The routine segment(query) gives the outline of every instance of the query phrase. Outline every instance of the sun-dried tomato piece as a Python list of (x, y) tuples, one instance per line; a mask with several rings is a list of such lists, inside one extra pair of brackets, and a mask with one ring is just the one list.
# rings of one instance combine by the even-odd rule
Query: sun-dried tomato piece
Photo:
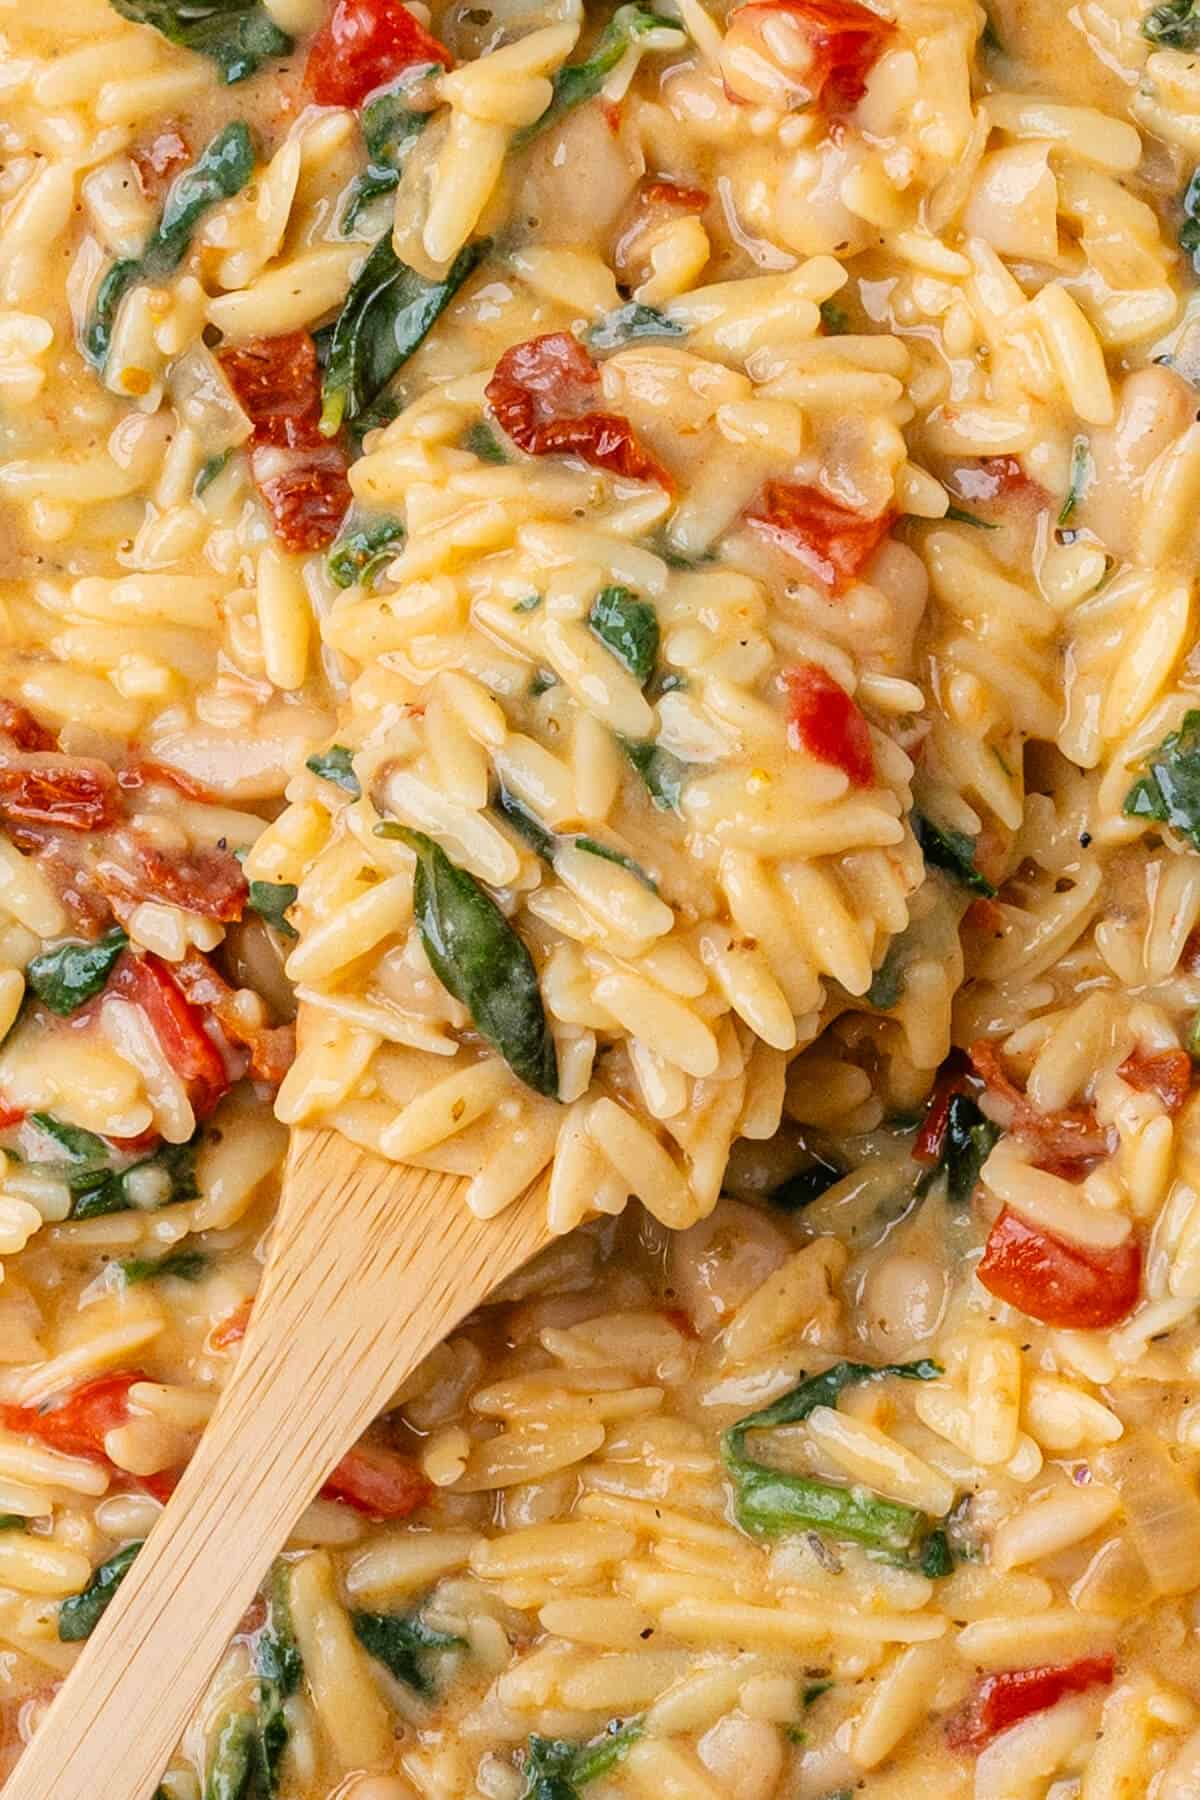
[(976, 1274), (987, 1291), (1041, 1322), (1061, 1329), (1106, 1330), (1127, 1317), (1139, 1297), (1142, 1262), (1141, 1247), (1133, 1236), (1115, 1248), (1100, 1251), (1075, 1244), (1032, 1223), (1005, 1206), (992, 1227)]
[(748, 524), (764, 538), (795, 559), (836, 596), (841, 594), (857, 577), (890, 530), (896, 516), (890, 510), (869, 518), (831, 499), (817, 487), (769, 481), (745, 515)]
[(1115, 1658), (1110, 1654), (1084, 1658), (1067, 1665), (1034, 1667), (1005, 1671), (984, 1677), (964, 1709), (947, 1723), (946, 1736), (951, 1749), (978, 1752), (1002, 1732), (1023, 1719), (1053, 1706), (1068, 1695), (1081, 1693), (1096, 1685), (1111, 1685), (1115, 1674)]
[(176, 173), (191, 161), (191, 153), (187, 141), (175, 126), (166, 126), (147, 142), (134, 146), (130, 152), (141, 191), (146, 198), (155, 199), (160, 197)]
[(0, 1405), (0, 1420), (7, 1429), (28, 1434), (64, 1454), (108, 1462), (103, 1442), (108, 1432), (127, 1423), (130, 1414), (129, 1393), (132, 1386), (149, 1379), (142, 1371), (125, 1371), (103, 1376), (89, 1382), (60, 1399), (54, 1399), (42, 1406)]
[(10, 1129), (21, 1123), (27, 1115), (27, 1109), (12, 1105), (0, 1095), (0, 1130)]
[(869, 787), (875, 782), (875, 765), (869, 727), (857, 704), (820, 664), (806, 662), (783, 671), (789, 695), (788, 741), (792, 748), (803, 750), (816, 759), (842, 769), (854, 787)]
[(1170, 1115), (1182, 1108), (1191, 1090), (1194, 1071), (1191, 1055), (1181, 1049), (1148, 1052), (1139, 1047), (1126, 1058), (1117, 1071), (1120, 1077), (1137, 1090), (1155, 1092)]
[(204, 1029), (204, 1014), (186, 998), (167, 965), (152, 955), (135, 955), (126, 951), (118, 961), (109, 980), (107, 992), (127, 999), (142, 1009), (156, 1035), (168, 1064), (186, 1087), (197, 1119), (208, 1117), (232, 1084), (219, 1051)]
[(189, 1002), (213, 1017), (230, 1040), (245, 1047), (250, 1052), (250, 1072), (259, 1079), (278, 1086), (295, 1058), (295, 1029), (293, 1025), (271, 1026), (258, 1025), (248, 1016), (238, 990), (231, 986), (201, 952), (193, 950), (171, 969), (175, 980)]
[(324, 549), (334, 538), (351, 500), (344, 445), (324, 439), (320, 433), (321, 383), (315, 345), (309, 332), (298, 331), (276, 338), (257, 339), (221, 352), (220, 363), (254, 429), (250, 450), (251, 473), (270, 514), (276, 534), (286, 549), (296, 552)]
[(711, 196), (706, 189), (681, 184), (665, 178), (658, 178), (643, 184), (638, 193), (638, 204), (644, 207), (664, 206), (678, 212), (698, 213), (704, 211), (710, 202)]
[(955, 1052), (939, 1074), (911, 1152), (912, 1160), (923, 1165), (936, 1165), (942, 1156), (951, 1102), (955, 1097), (968, 1091), (967, 1072), (960, 1053)]
[(620, 415), (590, 410), (599, 388), (600, 372), (584, 347), (568, 333), (556, 332), (512, 346), (499, 361), (485, 392), (494, 419), (519, 448), (532, 455), (576, 455), (592, 466), (606, 469), (629, 479), (654, 483), (672, 490), (672, 478), (641, 445), (629, 421)]
[(1059, 1173), (1073, 1173), (1110, 1151), (1109, 1133), (1099, 1125), (1093, 1108), (1086, 1106), (1069, 1107), (1043, 1114), (1007, 1075), (994, 1042), (982, 1038), (971, 1045), (968, 1054), (975, 1071), (991, 1093), (1004, 1101), (1011, 1110), (1011, 1131), (1034, 1148), (1038, 1166)]
[(367, 95), (414, 65), (436, 63), (451, 69), (454, 61), (450, 53), (399, 0), (338, 0), (329, 18), (312, 42), (304, 82), (319, 104), (357, 108)]
[(231, 1313), (214, 1325), (209, 1333), (208, 1344), (214, 1351), (227, 1349), (243, 1341), (247, 1330), (253, 1305), (253, 1297), (243, 1302)]
[(57, 735), (41, 725), (31, 712), (17, 703), (0, 698), (0, 733), (12, 739), (18, 748), (25, 751), (51, 751), (57, 748)]
[(326, 1497), (339, 1500), (371, 1517), (392, 1520), (405, 1518), (427, 1502), (433, 1491), (432, 1484), (410, 1460), (384, 1446), (363, 1441), (350, 1451), (339, 1463), (322, 1490)]
[(227, 380), (254, 428), (254, 443), (294, 447), (322, 442), (318, 429), (321, 407), (321, 377), (314, 340), (307, 331), (299, 330), (278, 337), (260, 338), (221, 350), (218, 359)]
[(280, 541), (288, 551), (303, 552), (324, 549), (333, 541), (351, 501), (346, 454), (339, 442), (301, 450), (284, 450), (269, 445), (251, 451), (251, 471)]
[(100, 884), (118, 906), (149, 900), (171, 905), (223, 923), (240, 920), (248, 898), (248, 884), (237, 859), (228, 850), (206, 848), (186, 853), (170, 853), (128, 830), (120, 835), (96, 869)]
[(77, 832), (92, 832), (113, 824), (121, 812), (121, 797), (113, 770), (95, 759), (71, 758), (47, 752), (33, 752), (0, 760), (0, 817), (7, 823), (25, 823), (58, 827)]
[[(791, 107), (820, 106), (828, 113), (849, 111), (863, 95), (868, 75), (895, 29), (885, 18), (852, 0), (753, 0), (730, 15), (722, 55), (727, 94), (735, 100), (760, 98), (762, 83), (760, 65), (775, 71)], [(752, 84), (744, 93), (739, 90), (739, 64)]]
[(170, 786), (185, 797), (204, 804), (223, 805), (222, 796), (186, 773), (172, 766), (152, 759), (141, 758), (117, 770), (118, 783), (124, 792), (136, 792), (150, 786), (159, 785)]

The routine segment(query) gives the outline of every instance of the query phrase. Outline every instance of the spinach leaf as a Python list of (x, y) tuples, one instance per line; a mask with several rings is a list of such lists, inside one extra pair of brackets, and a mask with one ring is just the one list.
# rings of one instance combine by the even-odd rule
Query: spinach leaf
[(497, 466), (506, 464), (511, 460), (489, 425), (482, 419), (472, 424), (463, 436), (463, 448), (475, 455), (483, 462)]
[(118, 1265), (124, 1285), (128, 1286), (159, 1278), (170, 1277), (191, 1282), (198, 1280), (210, 1264), (210, 1258), (202, 1252), (182, 1250), (157, 1258), (130, 1258), (119, 1261)]
[(682, 42), (678, 26), (673, 20), (657, 16), (635, 2), (619, 7), (605, 28), (590, 57), (583, 62), (564, 66), (554, 75), (552, 97), (544, 113), (534, 122), (518, 131), (512, 141), (512, 149), (522, 148), (547, 129), (557, 124), (574, 108), (596, 97), (606, 81), (631, 45), (652, 31), (669, 30)]
[(422, 1654), (430, 1651), (463, 1647), (466, 1641), (458, 1637), (438, 1632), (425, 1625), (415, 1613), (399, 1615), (360, 1611), (351, 1613), (351, 1622), (356, 1636), (370, 1655), (385, 1666), (393, 1676), (426, 1698), (433, 1693), (433, 1684), (422, 1662)]
[(151, 1184), (160, 1191), (155, 1205), (194, 1198), (197, 1193), (194, 1166), (200, 1132), (184, 1145), (165, 1145), (149, 1157), (118, 1167), (114, 1149), (94, 1134), (69, 1125), (49, 1114), (31, 1114), (29, 1122), (55, 1144), (67, 1157), (42, 1163), (47, 1173), (64, 1182), (72, 1194), (71, 1220), (85, 1219), (130, 1209), (131, 1182), (139, 1189), (138, 1202), (145, 1205), (145, 1188)]
[(616, 849), (585, 836), (559, 835), (552, 831), (514, 796), (502, 786), (497, 791), (495, 802), (496, 808), (539, 856), (552, 866), (557, 855), (565, 848), (571, 847), (611, 862), (626, 869), (640, 880), (653, 892), (658, 893), (657, 883), (635, 860)]
[(315, 754), (306, 760), (306, 768), (320, 778), (328, 780), (348, 793), (355, 799), (361, 797), (361, 787), (352, 765), (352, 751), (343, 745), (333, 745), (326, 751)]
[(1056, 521), (1058, 528), (1067, 527), (1081, 502), (1093, 472), (1089, 441), (1086, 436), (1077, 435), (1073, 442), (1068, 489)]
[(615, 1724), (606, 1731), (584, 1745), (576, 1752), (572, 1766), (572, 1780), (577, 1787), (586, 1787), (591, 1781), (611, 1773), (642, 1734), (644, 1729), (641, 1717), (636, 1717), (619, 1726)]
[(513, 604), (512, 611), (517, 614), (524, 614), (534, 611), (543, 604), (543, 596), (536, 592), (527, 595)]
[(251, 881), (248, 888), (248, 904), (255, 911), (274, 929), (289, 938), (296, 938), (298, 934), (284, 915), (297, 898), (298, 890), (296, 884)]
[(982, 530), (993, 531), (999, 528), (996, 523), (986, 521), (975, 514), (969, 511), (952, 504), (948, 508), (943, 518), (948, 521), (962, 523)]
[(260, 1678), (257, 1709), (258, 1751), (262, 1783), (268, 1800), (278, 1793), (282, 1761), (290, 1735), (284, 1701), (297, 1690), (303, 1673), (303, 1661), (292, 1623), (286, 1564), (275, 1562), (267, 1592), (267, 1618), (254, 1646), (254, 1667)]
[(11, 1513), (0, 1513), (0, 1531), (13, 1531), (23, 1533), (28, 1530), (28, 1521), (24, 1516)]
[(619, 742), (626, 756), (643, 781), (655, 806), (661, 810), (672, 810), (678, 813), (683, 780), (686, 772), (685, 766), (669, 752), (652, 743), (620, 738)]
[(656, 308), (631, 301), (609, 313), (587, 332), (587, 342), (592, 351), (603, 352), (615, 350), (635, 341), (677, 338), (685, 335), (685, 328)]
[(404, 841), (417, 856), (413, 895), (416, 920), (423, 947), (438, 979), (468, 1010), (477, 1029), (528, 1086), (549, 1098), (558, 1098), (558, 1074), (554, 1040), (547, 1023), (536, 972), (529, 951), (489, 894), (467, 871), (457, 867), (427, 835), (388, 821), (374, 827), (378, 835)]
[(843, 1361), (797, 1385), (768, 1406), (743, 1418), (722, 1435), (722, 1455), (735, 1487), (735, 1517), (746, 1531), (765, 1536), (815, 1529), (894, 1554), (911, 1553), (928, 1539), (928, 1520), (919, 1510), (878, 1496), (859, 1486), (843, 1487), (815, 1478), (789, 1475), (749, 1458), (744, 1450), (747, 1432), (801, 1422), (820, 1406), (834, 1406), (845, 1387), (891, 1375), (910, 1380), (932, 1380), (942, 1373), (939, 1365), (924, 1358), (916, 1362), (879, 1367)]
[(89, 1638), (132, 1564), (144, 1540), (129, 1543), (100, 1565), (80, 1592), (63, 1600), (58, 1608), (57, 1634), (61, 1642), (77, 1642)]
[(842, 1391), (849, 1387), (889, 1377), (915, 1381), (930, 1381), (942, 1374), (941, 1366), (927, 1358), (908, 1363), (878, 1366), (842, 1360), (817, 1375), (806, 1377), (767, 1406), (747, 1415), (726, 1431), (723, 1442), (735, 1457), (740, 1456), (745, 1435), (750, 1430), (765, 1429), (802, 1422), (818, 1407), (835, 1407)]
[(110, 0), (115, 10), (127, 20), (154, 28), (173, 43), (209, 57), (217, 64), (220, 80), (229, 86), (253, 75), (264, 61), (292, 53), (293, 39), (276, 25), (259, 0)]
[(94, 308), (83, 335), (82, 351), (95, 368), (102, 369), (108, 354), (119, 305), (127, 290), (144, 280), (160, 280), (173, 273), (183, 261), (200, 218), (213, 205), (238, 193), (254, 175), (254, 151), (251, 135), (244, 121), (233, 121), (211, 139), (195, 162), (178, 176), (169, 189), (160, 216), (139, 257), (120, 260), (109, 267), (98, 288)]
[(59, 1016), (70, 1016), (102, 990), (117, 960), (129, 941), (123, 929), (116, 927), (94, 942), (71, 940), (34, 958), (27, 967), (26, 979), (29, 989), (42, 1004)]
[(552, 863), (558, 844), (557, 835), (550, 830), (520, 801), (501, 785), (497, 792), (495, 803), (498, 810), (533, 850), (548, 863)]
[(832, 336), (848, 334), (850, 327), (849, 317), (846, 311), (829, 298), (819, 304), (820, 319), (825, 333)]
[(973, 1098), (967, 1094), (955, 1093), (947, 1103), (946, 1120), (938, 1162), (922, 1176), (917, 1191), (927, 1191), (940, 1174), (945, 1174), (947, 1181), (947, 1197), (953, 1206), (961, 1207), (969, 1203), (978, 1184), (983, 1165), (1002, 1133), (999, 1127), (985, 1116)]
[(258, 1769), (258, 1725), (256, 1713), (247, 1709), (230, 1712), (223, 1720), (210, 1756), (204, 1789), (204, 1800), (250, 1800)]
[(579, 1800), (579, 1793), (570, 1775), (576, 1747), (568, 1740), (557, 1740), (531, 1735), (526, 1746), (524, 1769), (527, 1784), (521, 1800)]
[(49, 1113), (38, 1112), (30, 1115), (29, 1122), (52, 1141), (56, 1147), (64, 1151), (71, 1162), (95, 1166), (108, 1166), (113, 1151), (103, 1138), (85, 1129), (73, 1126)]
[(1200, 849), (1200, 710), (1188, 710), (1179, 728), (1165, 737), (1147, 761), (1145, 773), (1130, 789), (1122, 806), (1126, 816), (1157, 821), (1171, 826)]
[(303, 1663), (292, 1620), (288, 1584), (289, 1579), (287, 1565), (277, 1561), (272, 1570), (267, 1593), (267, 1617), (255, 1644), (254, 1658), (256, 1671), (261, 1678), (274, 1684), (285, 1698), (291, 1696), (298, 1688), (303, 1671)]
[[(1194, 270), (1200, 274), (1200, 168), (1193, 173), (1185, 191), (1182, 204), (1184, 219), (1178, 234), (1178, 240), (1182, 249), (1190, 256)], [(1170, 362), (1170, 358), (1157, 359)]]
[(360, 112), (360, 123), (368, 155), (368, 169), (353, 182), (340, 227), (343, 236), (352, 235), (363, 210), (374, 200), (398, 187), (404, 161), (431, 116), (429, 110), (414, 108), (411, 103), (417, 88), (442, 72), (441, 65), (426, 63), (407, 68), (394, 84), (371, 95)]
[(522, 1800), (578, 1800), (583, 1790), (592, 1782), (611, 1773), (642, 1734), (644, 1727), (640, 1716), (620, 1724), (615, 1722), (604, 1733), (581, 1745), (562, 1739), (549, 1739), (534, 1735), (529, 1738), (525, 1754), (524, 1770), (527, 1785)]
[(641, 600), (627, 587), (610, 584), (595, 597), (588, 615), (588, 624), (591, 630), (643, 688), (654, 671), (661, 634), (654, 605)]
[(927, 863), (942, 870), (973, 893), (994, 899), (998, 889), (978, 871), (975, 863), (976, 841), (964, 833), (939, 826), (922, 814), (914, 813), (912, 817), (913, 830)]
[(192, 490), (194, 498), (200, 498), (208, 488), (219, 476), (227, 465), (233, 453), (232, 449), (228, 448), (207, 458), (196, 475)]
[(327, 554), (327, 568), (332, 579), (341, 590), (358, 584), (369, 590), (385, 567), (402, 549), (407, 535), (404, 523), (393, 514), (369, 515), (352, 506)]
[(920, 1572), (930, 1579), (941, 1579), (953, 1572), (955, 1561), (948, 1537), (943, 1529), (935, 1529), (928, 1534), (920, 1555)]
[(400, 367), (414, 353), (455, 294), (487, 254), (491, 243), (483, 239), (463, 247), (444, 277), (436, 281), (425, 280), (395, 255), (390, 231), (378, 241), (356, 279), (335, 325), (322, 387), (323, 407), (319, 429), (331, 437), (346, 423), (365, 429), (364, 420)]
[(890, 1011), (897, 1005), (904, 990), (904, 977), (909, 957), (908, 949), (902, 934), (892, 940), (883, 961), (875, 972), (864, 997), (870, 1006), (880, 1011)]
[(1147, 14), (1142, 25), (1142, 35), (1159, 46), (1185, 51), (1200, 49), (1200, 9), (1195, 0), (1163, 0), (1162, 4), (1154, 6)]
[(844, 1167), (814, 1152), (812, 1161), (771, 1191), (767, 1197), (770, 1205), (785, 1212), (797, 1212), (808, 1206), (844, 1177), (847, 1171)]
[(657, 893), (659, 888), (652, 876), (633, 858), (611, 847), (585, 836), (579, 836), (569, 841), (578, 850), (610, 862), (632, 874), (652, 892)]

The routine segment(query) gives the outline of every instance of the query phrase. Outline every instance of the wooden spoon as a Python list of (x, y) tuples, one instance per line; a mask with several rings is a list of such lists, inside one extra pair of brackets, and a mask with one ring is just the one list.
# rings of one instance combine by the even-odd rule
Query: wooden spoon
[(171, 1500), (3, 1790), (8, 1800), (150, 1800), (203, 1690), (273, 1558), (338, 1461), (415, 1365), (498, 1284), (547, 1242), (544, 1181), (496, 1220), (480, 1221), (463, 1206), (460, 1179), (385, 1163), (328, 1131), (294, 1132), (271, 1249), (242, 1352), (216, 1412)]

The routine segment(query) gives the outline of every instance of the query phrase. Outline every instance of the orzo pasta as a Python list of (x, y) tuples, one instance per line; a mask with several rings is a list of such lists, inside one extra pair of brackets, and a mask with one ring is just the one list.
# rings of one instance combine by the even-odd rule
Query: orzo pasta
[(1200, 1789), (1200, 643), (1194, 593), (1200, 541), (1200, 4), (1195, 0), (751, 0), (553, 1), (243, 0), (0, 0), (0, 1775), (7, 1774), (127, 1571), (210, 1416), (251, 1311), (289, 1125), (329, 1124), (383, 1158), (455, 1174), (484, 1218), (545, 1177), (555, 1244), (426, 1360), (300, 1521), (162, 1779), (158, 1800), (908, 1800), (1185, 1800)]

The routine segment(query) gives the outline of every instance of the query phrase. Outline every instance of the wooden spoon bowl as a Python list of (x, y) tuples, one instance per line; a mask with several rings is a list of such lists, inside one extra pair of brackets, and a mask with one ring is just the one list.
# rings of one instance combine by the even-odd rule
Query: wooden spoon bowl
[(496, 1220), (479, 1220), (463, 1205), (461, 1179), (385, 1163), (329, 1131), (294, 1132), (270, 1252), (242, 1351), (215, 1414), (176, 1490), (4, 1789), (4, 1800), (150, 1800), (211, 1675), (277, 1552), (337, 1463), (416, 1364), (494, 1288), (548, 1242), (544, 1180)]

